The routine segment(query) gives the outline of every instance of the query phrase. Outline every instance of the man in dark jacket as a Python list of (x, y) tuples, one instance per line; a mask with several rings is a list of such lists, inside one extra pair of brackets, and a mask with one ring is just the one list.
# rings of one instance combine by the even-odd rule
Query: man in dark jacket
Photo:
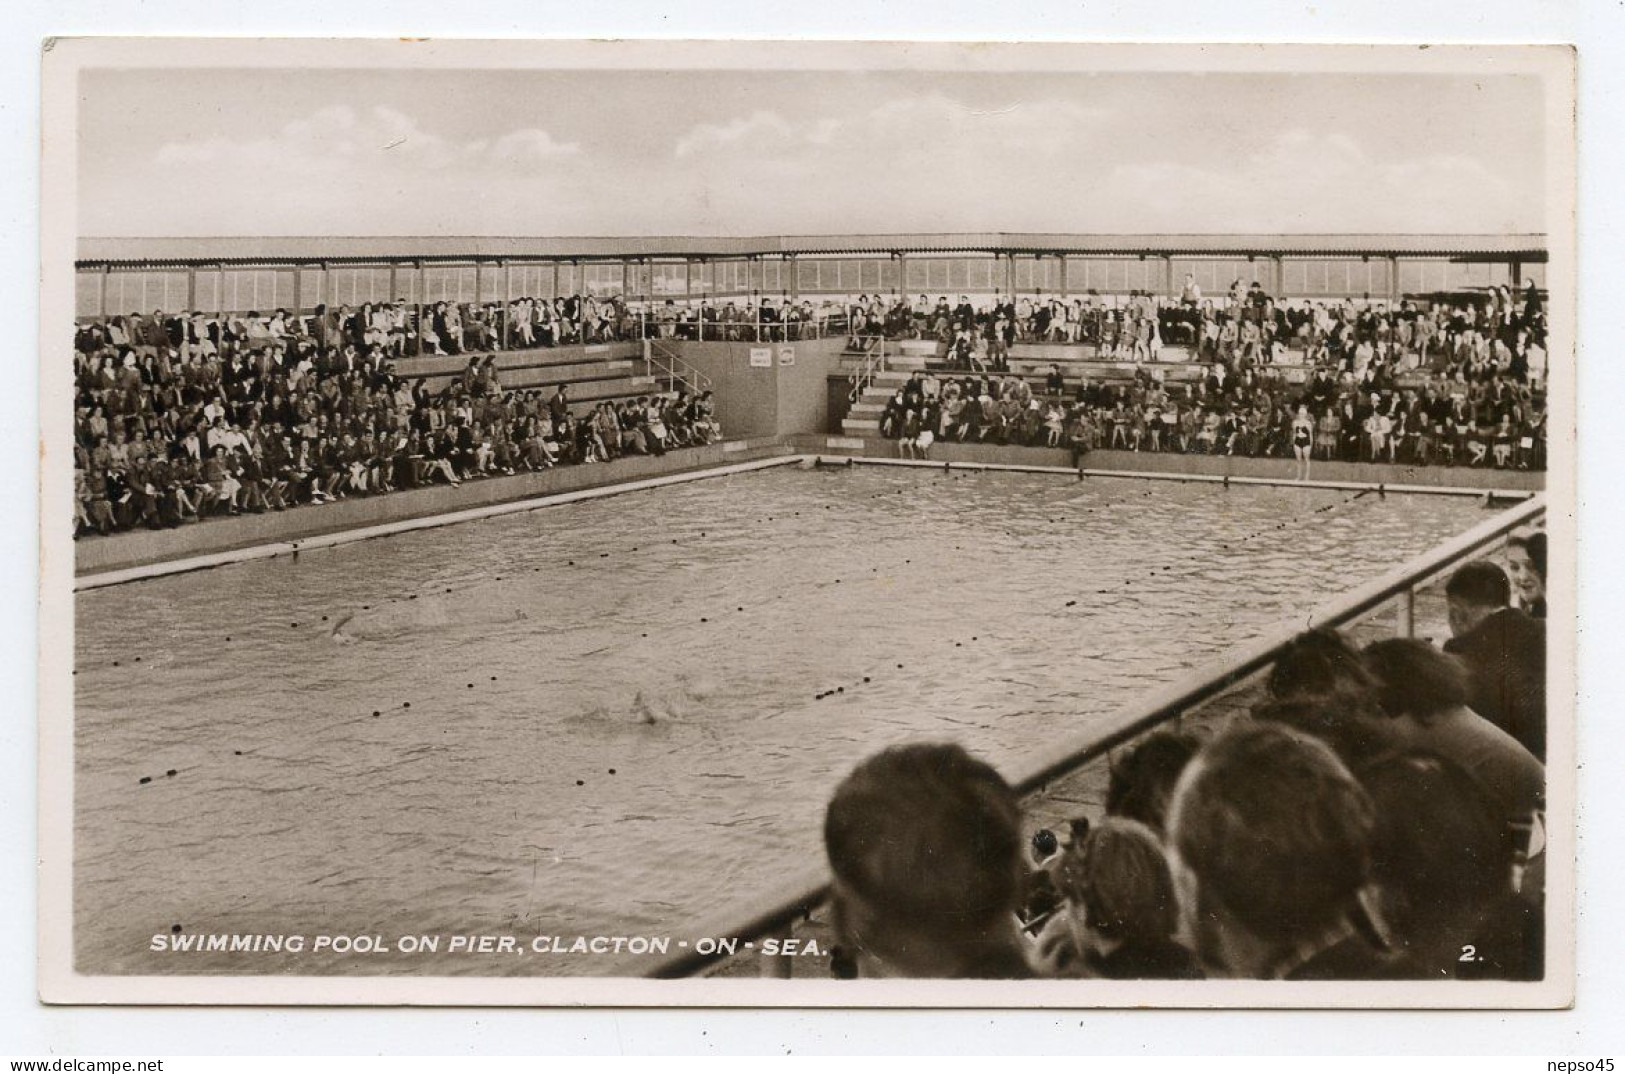
[(1446, 587), (1449, 620), (1453, 635), (1443, 649), (1465, 660), (1471, 672), (1471, 708), (1507, 732), (1544, 763), (1546, 740), (1545, 682), (1546, 649), (1543, 625), (1523, 612), (1510, 607), (1510, 582), (1504, 570), (1492, 562), (1480, 560), (1466, 564), (1452, 575)]

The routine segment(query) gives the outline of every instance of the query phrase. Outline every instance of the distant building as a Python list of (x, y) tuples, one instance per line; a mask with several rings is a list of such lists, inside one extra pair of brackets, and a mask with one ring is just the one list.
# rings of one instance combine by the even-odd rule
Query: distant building
[(1420, 297), (1478, 291), (1502, 285), (1545, 289), (1546, 241), (1542, 235), (1092, 235), (981, 233), (748, 237), (541, 238), (476, 237), (83, 238), (78, 243), (76, 315), (84, 318), (157, 309), (227, 312), (403, 300), (410, 303), (481, 302), (575, 294), (683, 301), (764, 295), (815, 300), (861, 294), (971, 294), (1122, 295), (1134, 290), (1177, 295), (1188, 272), (1208, 297), (1257, 281), (1272, 295), (1293, 299)]

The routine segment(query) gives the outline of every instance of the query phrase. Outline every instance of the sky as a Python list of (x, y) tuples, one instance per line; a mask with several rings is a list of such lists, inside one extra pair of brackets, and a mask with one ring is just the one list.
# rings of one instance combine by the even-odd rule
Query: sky
[(923, 231), (1497, 233), (1544, 230), (1543, 104), (1540, 80), (1526, 75), (829, 71), (103, 70), (84, 71), (80, 80), (78, 231), (87, 236), (306, 235), (768, 235)]

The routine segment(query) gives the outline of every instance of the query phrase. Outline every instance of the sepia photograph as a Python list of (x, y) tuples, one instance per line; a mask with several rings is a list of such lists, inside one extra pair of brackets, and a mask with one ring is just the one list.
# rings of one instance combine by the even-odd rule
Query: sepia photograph
[(46, 1003), (844, 1006), (1563, 1008), (1575, 999), (1575, 50), (1564, 46), (1302, 46), (59, 38), (44, 53), (40, 553), (40, 992)]

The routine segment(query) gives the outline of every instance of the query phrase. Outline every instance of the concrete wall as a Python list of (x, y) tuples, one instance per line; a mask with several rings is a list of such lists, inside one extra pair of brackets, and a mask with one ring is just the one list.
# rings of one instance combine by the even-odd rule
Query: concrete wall
[[(685, 342), (674, 345), (683, 360), (711, 378), (719, 418), (728, 437), (750, 437), (788, 435), (822, 431), (828, 427), (827, 377), (838, 366), (845, 339), (830, 338), (789, 343)], [(752, 366), (752, 352), (766, 353), (771, 365)]]
[(569, 466), (547, 471), (473, 481), (456, 488), (440, 485), (377, 496), (337, 501), (326, 506), (303, 506), (280, 512), (213, 519), (172, 530), (141, 530), (105, 537), (85, 537), (75, 543), (76, 574), (86, 574), (301, 538), (484, 506), (791, 453), (790, 448), (770, 439), (752, 441), (736, 440), (700, 448), (683, 449), (661, 457), (629, 456), (607, 464)]
[(779, 344), (760, 344), (717, 342), (685, 342), (674, 346), (683, 360), (710, 378), (715, 396), (717, 416), (727, 437), (757, 437), (777, 435), (778, 400), (776, 354), (773, 358), (774, 364), (764, 367), (750, 366), (751, 348), (765, 348), (771, 353)]
[(827, 385), (829, 375), (838, 368), (841, 353), (846, 345), (843, 338), (830, 338), (784, 345), (793, 347), (794, 364), (787, 366), (780, 364), (776, 367), (778, 392), (777, 434), (784, 436), (822, 431), (829, 427), (829, 403)]

